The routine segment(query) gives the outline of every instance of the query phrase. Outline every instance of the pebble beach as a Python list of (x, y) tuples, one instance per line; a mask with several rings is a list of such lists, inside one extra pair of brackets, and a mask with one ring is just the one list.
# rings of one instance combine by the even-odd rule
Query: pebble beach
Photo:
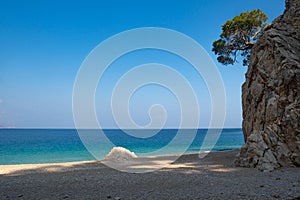
[[(190, 154), (181, 156), (178, 160), (169, 165), (164, 168), (151, 172), (145, 173), (134, 173), (122, 172), (108, 167), (100, 161), (73, 162), (65, 163), (37, 164), (13, 165), (0, 165), (0, 199), (300, 199), (300, 168), (283, 168), (270, 172), (262, 172), (256, 169), (250, 168), (240, 168), (233, 165), (234, 160), (238, 151), (228, 151), (226, 152), (214, 152), (210, 153), (205, 157), (200, 160), (198, 154)], [(157, 157), (157, 159), (165, 159), (162, 157)]]

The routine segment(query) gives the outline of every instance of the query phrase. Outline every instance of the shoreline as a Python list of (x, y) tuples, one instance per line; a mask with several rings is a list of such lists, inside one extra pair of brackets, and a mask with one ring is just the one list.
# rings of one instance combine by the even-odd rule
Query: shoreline
[[(50, 163), (39, 163), (19, 164), (8, 164), (0, 165), (0, 176), (3, 175), (7, 175), (12, 173), (16, 171), (23, 171), (27, 170), (34, 173), (34, 172), (38, 173), (41, 171), (38, 169), (42, 168), (45, 171), (50, 171), (54, 172), (55, 171), (59, 171), (63, 169), (68, 170), (68, 168), (72, 168), (75, 166), (89, 164), (104, 164), (105, 160), (103, 159), (101, 160), (97, 160), (77, 161), (64, 162)], [(140, 159), (148, 159), (146, 158), (159, 160), (161, 159), (173, 157), (179, 157), (176, 159), (180, 159), (182, 157), (188, 156), (192, 156), (194, 157), (199, 155), (199, 153), (185, 153), (180, 156), (177, 154), (168, 154), (155, 156), (139, 157), (137, 158)], [(238, 152), (238, 150), (229, 150), (227, 151), (217, 151), (220, 152)], [(211, 153), (215, 153), (213, 152), (204, 152), (208, 154)], [(105, 167), (109, 167), (105, 165)]]
[[(105, 160), (103, 159), (99, 160), (92, 160), (74, 161), (60, 162), (32, 163), (9, 164), (0, 164), (0, 175), (4, 174), (3, 173), (3, 167), (4, 169), (8, 168), (12, 169), (15, 168), (20, 168), (24, 167), (28, 169), (32, 169), (40, 167), (51, 166), (57, 165), (64, 166), (70, 166), (74, 165), (92, 163), (102, 162)], [(178, 157), (178, 159), (183, 156), (195, 155), (194, 156), (201, 154), (201, 152), (188, 152), (181, 155), (177, 154), (171, 154), (157, 155), (151, 156), (137, 157), (140, 159), (147, 158), (151, 158), (158, 159), (166, 157)], [(239, 152), (240, 149), (225, 149), (227, 150), (215, 151), (204, 151), (203, 153), (207, 154), (221, 152)]]
[[(257, 169), (234, 167), (233, 162), (238, 151), (229, 151), (225, 152), (212, 152), (200, 160), (198, 154), (193, 154), (183, 155), (178, 159), (164, 168), (152, 172), (142, 173), (128, 173), (119, 171), (108, 167), (100, 161), (89, 161), (45, 164), (5, 165), (0, 166), (1, 171), (0, 178), (0, 199), (15, 199), (19, 198), (28, 199), (233, 199), (300, 199), (300, 168), (284, 168), (270, 172), (262, 172)], [(166, 157), (155, 157), (161, 159)]]

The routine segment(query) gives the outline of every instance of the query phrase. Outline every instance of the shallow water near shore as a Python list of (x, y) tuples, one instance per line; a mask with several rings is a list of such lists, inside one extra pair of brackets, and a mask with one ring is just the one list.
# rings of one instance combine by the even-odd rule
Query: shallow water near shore
[[(16, 164), (39, 163), (54, 163), (61, 162), (82, 161), (95, 160), (96, 158), (89, 153), (80, 139), (76, 129), (0, 129), (0, 164)], [(116, 129), (111, 129), (109, 130), (103, 130), (107, 138), (117, 146), (121, 146), (134, 152), (138, 156), (143, 153), (147, 153), (150, 155), (158, 155), (154, 151), (165, 146), (174, 138), (177, 133), (178, 129), (165, 129), (161, 130), (154, 136), (146, 138), (139, 138), (127, 135), (124, 131)], [(241, 129), (223, 129), (217, 142), (212, 151), (220, 151), (231, 150), (240, 148), (243, 143), (243, 134)], [(197, 153), (200, 149), (208, 129), (198, 129), (195, 138), (185, 153)], [(99, 146), (95, 147), (99, 153), (99, 158), (102, 159), (108, 154), (112, 147), (103, 142), (99, 148)], [(180, 146), (168, 149), (163, 155), (176, 154)], [(83, 130), (88, 134), (94, 135), (98, 134), (98, 130)], [(192, 134), (190, 129), (182, 130), (182, 134)], [(148, 130), (134, 130), (145, 135)]]

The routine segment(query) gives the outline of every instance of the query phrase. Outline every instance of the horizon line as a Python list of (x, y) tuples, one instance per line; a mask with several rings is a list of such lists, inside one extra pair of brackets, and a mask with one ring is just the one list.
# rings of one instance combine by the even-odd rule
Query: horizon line
[(77, 130), (75, 129), (84, 130), (94, 130), (98, 129), (105, 130), (151, 130), (176, 129), (242, 129), (242, 127), (196, 127), (198, 128), (192, 127), (181, 127), (183, 128), (173, 127), (155, 128), (121, 128), (123, 129), (116, 127), (110, 127), (86, 128), (67, 127), (14, 127), (10, 126), (12, 127), (0, 127), (0, 129), (72, 129)]

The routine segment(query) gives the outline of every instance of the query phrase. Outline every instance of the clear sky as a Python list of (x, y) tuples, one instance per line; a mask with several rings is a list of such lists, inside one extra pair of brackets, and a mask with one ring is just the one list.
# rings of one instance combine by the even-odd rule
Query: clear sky
[[(216, 56), (211, 52), (212, 42), (218, 38), (223, 23), (241, 12), (259, 8), (267, 14), (270, 22), (284, 11), (284, 0), (233, 0), (229, 1), (213, 0), (164, 1), (160, 0), (146, 1), (142, 0), (124, 1), (119, 0), (103, 1), (63, 1), (49, 0), (12, 1), (0, 1), (0, 126), (27, 127), (74, 127), (72, 112), (72, 91), (77, 72), (82, 62), (92, 49), (102, 41), (113, 35), (126, 30), (142, 27), (160, 27), (172, 29), (183, 33), (191, 37), (203, 46), (216, 62)], [(136, 65), (151, 62), (167, 64), (184, 73), (195, 87), (200, 104), (202, 126), (206, 127), (209, 117), (209, 96), (203, 83), (193, 76), (192, 70), (186, 70), (185, 65), (182, 60), (165, 52), (158, 52), (151, 49), (127, 55), (127, 58), (118, 60), (104, 78), (104, 86), (106, 90), (113, 89), (113, 80), (121, 76), (124, 70)], [(154, 103), (163, 103), (169, 112), (170, 121), (166, 125), (172, 128), (177, 120), (178, 108), (173, 96), (165, 89), (155, 86), (147, 86), (134, 95), (130, 104), (133, 119), (139, 124), (144, 125), (148, 124), (147, 109)], [(241, 127), (241, 88), (246, 70), (241, 64), (227, 67), (217, 64), (225, 86), (227, 97), (227, 111), (225, 127)], [(114, 125), (111, 119), (104, 117), (110, 108), (105, 108), (107, 95), (97, 92), (96, 97), (96, 106), (98, 114), (106, 127), (113, 127)], [(117, 66), (125, 66), (121, 71)]]

